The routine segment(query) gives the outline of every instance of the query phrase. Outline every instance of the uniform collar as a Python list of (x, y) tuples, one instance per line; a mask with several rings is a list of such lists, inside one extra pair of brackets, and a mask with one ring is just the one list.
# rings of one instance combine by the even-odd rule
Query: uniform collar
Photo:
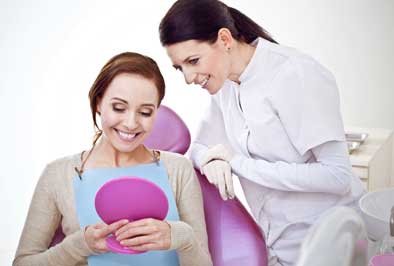
[(266, 40), (260, 37), (257, 38), (250, 44), (256, 47), (255, 51), (248, 65), (247, 65), (242, 73), (239, 78), (241, 84), (256, 74), (256, 69), (260, 68), (259, 64), (261, 64), (261, 60), (258, 59), (263, 55), (264, 51), (264, 47), (266, 46), (269, 41)]

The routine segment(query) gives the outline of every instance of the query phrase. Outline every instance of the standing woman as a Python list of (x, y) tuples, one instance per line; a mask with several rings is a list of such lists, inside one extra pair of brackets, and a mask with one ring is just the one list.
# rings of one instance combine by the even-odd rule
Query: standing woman
[(206, 176), (209, 181), (217, 186), (223, 199), (232, 198), (234, 194), (231, 172), (238, 176), (253, 215), (264, 233), (270, 256), (269, 265), (295, 265), (300, 245), (311, 225), (326, 211), (335, 206), (344, 205), (357, 208), (357, 201), (364, 192), (361, 181), (352, 175), (340, 110), (337, 85), (331, 73), (312, 58), (294, 49), (279, 45), (265, 30), (239, 11), (215, 0), (178, 0), (169, 10), (161, 22), (159, 30), (161, 43), (165, 48), (175, 68), (183, 73), (186, 82), (198, 84), (212, 95), (211, 100), (191, 149), (191, 157), (194, 163)]

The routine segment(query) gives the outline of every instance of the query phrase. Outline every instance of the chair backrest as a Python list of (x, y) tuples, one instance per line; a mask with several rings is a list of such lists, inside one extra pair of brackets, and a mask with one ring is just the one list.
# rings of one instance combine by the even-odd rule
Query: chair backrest
[(165, 106), (161, 105), (158, 111), (156, 119), (155, 124), (150, 134), (144, 143), (147, 147), (167, 151), (183, 154), (185, 154), (188, 149), (190, 145), (190, 133), (182, 119), (172, 110)]
[[(208, 183), (205, 177), (196, 172), (201, 185), (203, 196), (205, 216), (209, 243), (209, 247), (214, 266), (237, 266), (241, 265), (254, 266), (264, 266), (268, 265), (267, 258), (267, 251), (264, 239), (262, 233), (257, 225), (238, 199), (223, 201), (220, 196), (218, 190), (212, 185)], [(156, 122), (152, 132), (144, 143), (147, 147), (169, 151), (184, 154), (190, 146), (190, 134), (188, 128), (180, 117), (168, 107), (161, 105)], [(53, 244), (61, 241), (63, 233), (59, 228), (55, 236)]]
[[(204, 207), (209, 243), (209, 247), (214, 266), (237, 266), (241, 265), (256, 266), (263, 266), (267, 265), (267, 249), (260, 229), (238, 199), (223, 201), (220, 196), (218, 190), (212, 185), (196, 169), (196, 173), (199, 179), (203, 195)], [(145, 142), (148, 147), (170, 151), (182, 154), (186, 152), (190, 144), (190, 135), (186, 125), (178, 115), (168, 107), (161, 105), (159, 111), (155, 126), (151, 134)]]
[(221, 198), (217, 188), (208, 182), (205, 176), (201, 175), (197, 169), (196, 173), (199, 179), (203, 195), (205, 217), (209, 242), (209, 247), (214, 266), (237, 266), (241, 265), (256, 266), (267, 266), (268, 251), (261, 231), (253, 219), (237, 198), (231, 200), (223, 201)]

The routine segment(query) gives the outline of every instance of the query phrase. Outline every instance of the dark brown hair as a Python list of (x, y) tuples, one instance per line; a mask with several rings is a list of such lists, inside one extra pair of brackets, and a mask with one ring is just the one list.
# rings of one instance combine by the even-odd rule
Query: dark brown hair
[(228, 29), (236, 40), (242, 42), (250, 43), (258, 37), (261, 37), (273, 43), (277, 43), (265, 30), (251, 19), (236, 9), (225, 5), (223, 2), (215, 0), (178, 0), (172, 6), (161, 21), (159, 28), (160, 40), (163, 46), (169, 45), (188, 40), (199, 40), (214, 43), (217, 39), (219, 29), (224, 28)]
[(98, 102), (100, 101), (109, 85), (116, 76), (123, 73), (136, 74), (153, 81), (158, 91), (159, 97), (159, 106), (165, 94), (165, 84), (164, 79), (155, 61), (149, 57), (137, 53), (125, 52), (115, 56), (108, 61), (101, 70), (95, 81), (89, 91), (89, 97), (92, 116), (95, 128), (99, 130), (96, 120), (97, 106)]

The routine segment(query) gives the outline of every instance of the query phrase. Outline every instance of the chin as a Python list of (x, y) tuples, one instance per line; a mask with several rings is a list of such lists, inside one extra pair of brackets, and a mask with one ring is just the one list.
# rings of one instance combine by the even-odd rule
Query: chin
[(114, 147), (118, 152), (123, 153), (130, 153), (137, 149), (138, 145), (136, 146), (133, 145), (132, 147), (128, 146), (130, 147), (126, 147), (123, 145), (114, 145)]
[(213, 89), (209, 89), (208, 92), (210, 95), (215, 95), (217, 93), (219, 93), (217, 92), (221, 89), (219, 88), (215, 88)]
[(130, 153), (136, 150), (142, 143), (141, 139), (134, 143), (125, 143), (121, 141), (117, 140), (117, 141), (112, 143), (113, 147), (119, 152), (124, 153)]

